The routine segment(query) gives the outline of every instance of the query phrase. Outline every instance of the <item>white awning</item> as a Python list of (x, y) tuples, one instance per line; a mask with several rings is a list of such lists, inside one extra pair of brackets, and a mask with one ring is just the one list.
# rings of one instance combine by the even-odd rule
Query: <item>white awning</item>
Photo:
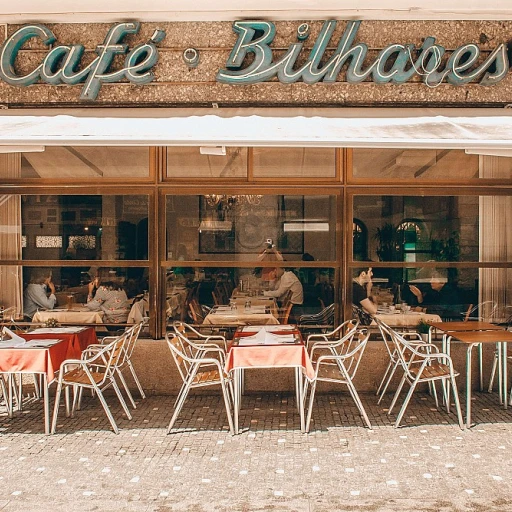
[(71, 2), (67, 0), (19, 0), (15, 3), (5, 2), (0, 7), (0, 23), (55, 22), (85, 23), (92, 22), (116, 22), (126, 19), (144, 21), (214, 21), (258, 18), (294, 20), (331, 19), (417, 19), (421, 20), (440, 19), (508, 20), (512, 18), (512, 11), (509, 0), (452, 0), (448, 3), (444, 0), (431, 0), (427, 3), (407, 0), (290, 0), (261, 0), (257, 3), (240, 0), (171, 0), (154, 0), (143, 4), (138, 0), (89, 0), (85, 2)]
[(367, 147), (499, 150), (512, 149), (512, 111), (508, 109), (404, 109), (343, 108), (233, 109), (131, 109), (8, 110), (0, 111), (0, 146), (46, 146), (137, 145), (194, 146)]

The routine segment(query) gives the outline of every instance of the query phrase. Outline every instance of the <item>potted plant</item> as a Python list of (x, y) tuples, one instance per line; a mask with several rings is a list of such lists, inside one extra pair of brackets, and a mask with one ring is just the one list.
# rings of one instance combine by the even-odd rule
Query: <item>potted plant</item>
[(423, 341), (427, 342), (428, 340), (428, 335), (430, 328), (430, 324), (428, 324), (425, 320), (421, 319), (416, 326), (416, 330), (420, 335)]

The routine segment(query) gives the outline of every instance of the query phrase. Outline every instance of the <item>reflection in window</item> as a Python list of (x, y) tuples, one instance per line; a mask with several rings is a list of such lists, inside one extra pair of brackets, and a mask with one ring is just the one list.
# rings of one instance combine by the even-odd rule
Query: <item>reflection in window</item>
[(367, 229), (363, 222), (358, 219), (353, 218), (353, 248), (354, 260), (365, 261), (368, 259), (368, 236)]

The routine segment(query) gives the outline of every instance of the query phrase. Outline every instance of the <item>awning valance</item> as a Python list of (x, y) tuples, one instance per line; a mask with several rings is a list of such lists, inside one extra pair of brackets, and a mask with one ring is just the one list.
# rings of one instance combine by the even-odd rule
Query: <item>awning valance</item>
[(0, 146), (57, 145), (61, 146), (120, 145), (212, 146), (349, 147), (480, 149), (496, 150), (512, 148), (512, 109), (375, 109), (371, 108), (235, 109), (228, 108), (194, 109), (142, 109), (6, 110), (0, 112)]

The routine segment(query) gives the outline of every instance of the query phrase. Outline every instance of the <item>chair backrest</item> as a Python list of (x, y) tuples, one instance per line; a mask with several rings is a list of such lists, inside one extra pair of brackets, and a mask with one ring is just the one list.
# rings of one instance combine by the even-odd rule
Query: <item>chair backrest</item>
[(201, 354), (205, 353), (201, 348), (195, 345), (185, 336), (179, 333), (171, 333), (166, 333), (166, 340), (181, 377), (184, 383), (192, 371), (196, 371), (201, 361)]
[(203, 312), (200, 305), (199, 304), (196, 299), (192, 299), (189, 304), (190, 312), (193, 320), (195, 324), (202, 324), (204, 320)]
[(404, 371), (410, 378), (414, 379), (416, 377), (410, 373), (411, 366), (411, 362), (420, 363), (430, 359), (430, 355), (429, 351), (418, 351), (417, 343), (412, 343), (393, 329), (388, 326), (388, 330), (390, 334), (396, 349), (395, 353), (399, 360)]
[(299, 325), (308, 324), (329, 324), (333, 322), (334, 318), (335, 308), (335, 304), (333, 303), (323, 309), (318, 313), (314, 314), (309, 314), (301, 315), (299, 319)]
[(126, 359), (131, 359), (135, 345), (138, 339), (144, 323), (143, 321), (137, 323), (131, 327), (127, 331), (127, 335), (128, 337), (125, 345), (125, 349)]
[(343, 365), (347, 373), (347, 377), (351, 380), (354, 378), (365, 350), (370, 334), (367, 329), (360, 329), (352, 336), (347, 337), (347, 340), (339, 346), (337, 351), (339, 355), (343, 355), (347, 358), (343, 360)]
[(279, 323), (282, 324), (287, 324), (289, 319), (290, 313), (293, 306), (293, 303), (289, 302), (287, 306), (283, 308), (280, 309), (280, 313), (278, 319)]
[(290, 303), (291, 303), (292, 292), (293, 291), (289, 290), (282, 296), (281, 303), (281, 309), (285, 310)]
[(498, 305), (495, 301), (490, 300), (484, 301), (474, 306), (467, 312), (465, 317), (465, 321), (475, 320), (488, 321), (494, 318), (498, 308)]
[(395, 360), (395, 348), (389, 326), (385, 323), (381, 321), (378, 317), (375, 317), (375, 321), (379, 329), (380, 333), (385, 345), (386, 349), (391, 360)]

